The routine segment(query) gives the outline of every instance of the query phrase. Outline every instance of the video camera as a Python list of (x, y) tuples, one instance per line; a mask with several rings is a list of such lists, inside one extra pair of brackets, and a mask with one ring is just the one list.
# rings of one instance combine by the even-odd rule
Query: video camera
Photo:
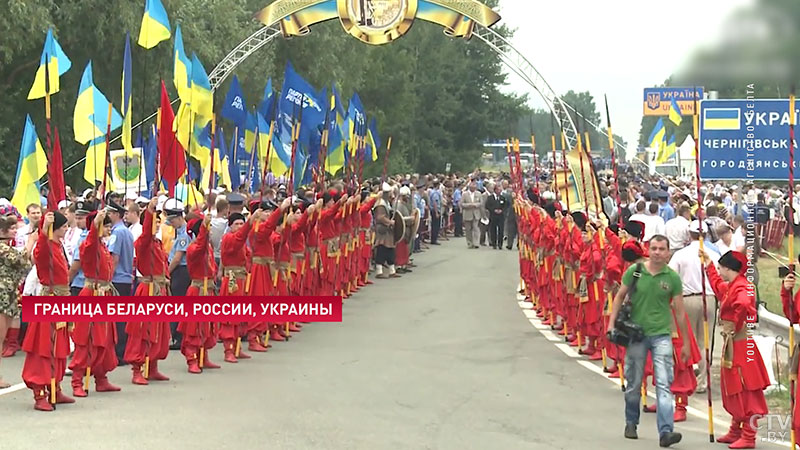
[(644, 333), (642, 327), (631, 320), (632, 306), (631, 302), (625, 302), (621, 307), (614, 325), (616, 327), (607, 333), (607, 339), (614, 344), (626, 347), (633, 343), (641, 341), (644, 337)]

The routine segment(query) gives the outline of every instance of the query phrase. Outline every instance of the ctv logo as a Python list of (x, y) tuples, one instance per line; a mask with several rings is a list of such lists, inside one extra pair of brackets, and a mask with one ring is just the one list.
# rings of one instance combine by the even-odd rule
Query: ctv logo
[(779, 443), (785, 443), (790, 442), (791, 434), (791, 416), (787, 415), (773, 414), (755, 415), (751, 417), (749, 425), (755, 429), (764, 432), (760, 433), (762, 442)]

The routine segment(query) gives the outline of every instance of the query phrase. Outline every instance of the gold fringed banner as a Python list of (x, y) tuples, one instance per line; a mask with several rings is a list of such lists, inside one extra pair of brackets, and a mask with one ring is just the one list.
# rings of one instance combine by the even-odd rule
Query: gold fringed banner
[[(580, 162), (581, 156), (577, 150), (572, 150), (567, 155), (567, 161), (569, 165), (569, 170), (561, 170), (556, 173), (560, 194), (562, 201), (566, 206), (566, 196), (569, 195), (569, 205), (572, 212), (586, 210), (586, 202), (583, 198), (583, 186), (586, 182), (586, 193), (588, 200), (590, 216), (594, 217), (595, 213), (594, 204), (595, 206), (597, 196), (595, 194), (597, 187), (592, 173), (589, 159), (583, 153), (584, 175), (584, 180), (581, 179)], [(599, 209), (602, 211), (602, 204)]]

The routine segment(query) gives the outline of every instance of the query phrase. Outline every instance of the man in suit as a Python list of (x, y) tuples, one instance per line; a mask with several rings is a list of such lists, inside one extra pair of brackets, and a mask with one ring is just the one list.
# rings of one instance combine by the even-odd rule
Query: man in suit
[(514, 208), (509, 206), (513, 205), (513, 191), (509, 188), (509, 184), (508, 180), (503, 180), (502, 185), (503, 187), (502, 196), (508, 206), (505, 210), (505, 216), (504, 220), (505, 224), (505, 235), (507, 238), (506, 248), (511, 250), (517, 238), (517, 217)]
[(485, 246), (489, 227), (489, 222), (490, 216), (489, 211), (486, 207), (487, 201), (494, 189), (494, 183), (487, 181), (484, 188), (481, 192), (481, 205), (480, 209), (481, 215), (481, 219), (479, 223), (480, 235), (480, 245)]
[(494, 186), (494, 192), (490, 194), (486, 201), (486, 208), (489, 214), (489, 227), (490, 243), (494, 249), (502, 249), (504, 231), (505, 217), (505, 211), (508, 206), (508, 202), (502, 194), (502, 187), (499, 183)]
[(477, 187), (476, 182), (472, 181), (469, 184), (468, 190), (463, 193), (460, 202), (463, 217), (464, 231), (466, 236), (467, 244), (469, 249), (480, 248), (477, 244), (479, 239), (479, 224), (481, 217), (481, 193), (477, 191)]

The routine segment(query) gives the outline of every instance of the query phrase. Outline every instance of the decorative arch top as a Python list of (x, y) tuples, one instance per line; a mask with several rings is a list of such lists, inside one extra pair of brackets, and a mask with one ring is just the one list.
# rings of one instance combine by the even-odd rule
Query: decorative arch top
[(397, 39), (407, 33), (416, 18), (439, 24), (444, 27), (444, 33), (451, 37), (462, 37), (469, 40), (476, 24), (489, 28), (500, 20), (500, 16), (493, 10), (477, 0), (276, 0), (256, 14), (256, 18), (268, 27), (278, 24), (284, 37), (301, 36), (309, 33), (311, 25), (338, 18), (346, 32), (366, 43), (373, 45), (382, 45)]

